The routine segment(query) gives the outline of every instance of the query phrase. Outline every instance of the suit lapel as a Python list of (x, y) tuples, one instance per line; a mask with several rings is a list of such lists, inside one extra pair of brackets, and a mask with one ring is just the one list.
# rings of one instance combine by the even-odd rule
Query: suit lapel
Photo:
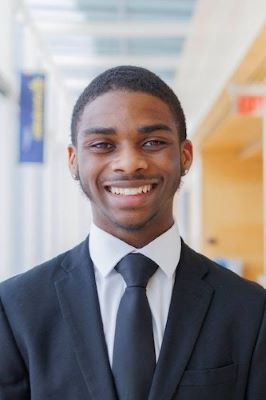
[(180, 261), (177, 270), (176, 276), (168, 318), (160, 354), (149, 396), (149, 400), (166, 400), (171, 399), (175, 392), (191, 355), (212, 298), (213, 289), (201, 279), (208, 272), (208, 268), (198, 261), (197, 254), (182, 243), (182, 248)]
[(87, 239), (83, 243), (68, 253), (62, 264), (63, 269), (61, 278), (56, 281), (55, 284), (62, 313), (68, 327), (72, 339), (77, 360), (92, 400), (116, 400), (114, 385), (104, 336), (95, 280), (92, 262), (89, 255)]

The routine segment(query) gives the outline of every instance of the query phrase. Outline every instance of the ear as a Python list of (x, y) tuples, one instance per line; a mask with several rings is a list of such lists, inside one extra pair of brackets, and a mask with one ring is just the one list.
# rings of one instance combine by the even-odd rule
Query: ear
[(182, 175), (186, 175), (190, 168), (192, 163), (193, 157), (193, 147), (191, 141), (187, 139), (185, 139), (185, 140), (181, 142), (181, 171)]
[(75, 180), (79, 180), (78, 166), (77, 159), (77, 150), (75, 146), (73, 145), (69, 145), (67, 149), (68, 151), (68, 163), (70, 172), (72, 176)]

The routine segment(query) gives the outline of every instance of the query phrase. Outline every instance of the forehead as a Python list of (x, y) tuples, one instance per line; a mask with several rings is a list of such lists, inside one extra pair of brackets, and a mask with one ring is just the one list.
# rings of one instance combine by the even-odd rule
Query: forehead
[(136, 92), (118, 90), (114, 91), (111, 91), (99, 96), (91, 102), (86, 105), (79, 119), (78, 131), (83, 124), (107, 123), (115, 124), (129, 119), (138, 121), (142, 120), (147, 122), (152, 121), (174, 123), (174, 118), (169, 106), (159, 98), (150, 94), (143, 92)]

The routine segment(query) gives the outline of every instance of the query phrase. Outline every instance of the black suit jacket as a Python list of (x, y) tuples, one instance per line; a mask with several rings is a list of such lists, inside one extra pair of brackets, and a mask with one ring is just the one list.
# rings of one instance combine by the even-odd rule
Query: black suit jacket
[[(0, 318), (0, 400), (117, 400), (105, 342), (92, 263), (86, 241), (75, 248), (23, 274), (8, 280), (0, 285), (1, 309)], [(242, 279), (195, 252), (183, 243), (164, 337), (150, 393), (149, 400), (266, 400), (266, 330), (264, 313), (266, 296), (264, 290), (256, 284)]]

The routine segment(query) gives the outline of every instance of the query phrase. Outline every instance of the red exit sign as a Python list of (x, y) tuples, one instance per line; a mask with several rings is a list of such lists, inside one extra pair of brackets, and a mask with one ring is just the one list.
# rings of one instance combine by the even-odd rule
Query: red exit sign
[(258, 95), (242, 95), (238, 97), (237, 102), (237, 109), (238, 113), (243, 114), (254, 114), (260, 111), (265, 107), (266, 109), (266, 96)]

